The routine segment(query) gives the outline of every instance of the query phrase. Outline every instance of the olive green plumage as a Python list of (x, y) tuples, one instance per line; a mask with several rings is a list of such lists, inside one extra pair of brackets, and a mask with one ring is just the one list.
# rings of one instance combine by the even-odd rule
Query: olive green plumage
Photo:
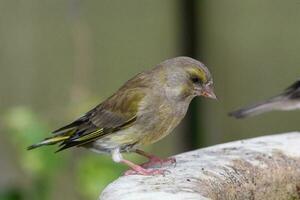
[(188, 57), (178, 57), (162, 62), (152, 69), (138, 74), (128, 81), (110, 97), (78, 119), (71, 123), (53, 132), (52, 136), (37, 144), (27, 147), (30, 149), (45, 145), (59, 144), (60, 148), (58, 151), (75, 146), (89, 148), (97, 152), (110, 153), (115, 150), (121, 151), (130, 151), (141, 145), (150, 144), (159, 140), (171, 132), (179, 123), (185, 115), (191, 100), (196, 96), (206, 96), (211, 98), (215, 98), (213, 91), (213, 83), (212, 78), (208, 70), (203, 64), (198, 61)]

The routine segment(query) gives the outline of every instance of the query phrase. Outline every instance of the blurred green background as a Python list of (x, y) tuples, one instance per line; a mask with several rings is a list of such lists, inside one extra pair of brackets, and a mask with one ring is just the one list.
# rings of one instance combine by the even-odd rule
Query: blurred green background
[[(55, 129), (71, 121), (106, 98), (129, 78), (140, 71), (149, 68), (165, 59), (181, 55), (191, 56), (204, 62), (213, 74), (218, 102), (202, 99), (195, 99), (184, 122), (169, 137), (146, 149), (162, 157), (201, 147), (238, 139), (295, 130), (299, 129), (298, 112), (275, 112), (243, 120), (237, 120), (227, 117), (228, 112), (241, 106), (275, 95), (299, 77), (300, 53), (300, 0), (253, 0), (249, 1), (231, 0), (224, 1), (212, 0), (129, 0), (125, 1), (41, 0), (0, 0), (0, 6), (0, 143), (0, 199), (10, 200), (65, 199), (96, 199), (101, 190), (110, 182), (122, 174), (126, 167), (113, 163), (110, 156), (100, 155), (81, 149), (75, 149), (54, 155), (55, 147), (50, 147), (28, 152), (25, 150), (26, 146), (38, 141)], [(131, 154), (129, 158), (138, 162), (144, 161)]]

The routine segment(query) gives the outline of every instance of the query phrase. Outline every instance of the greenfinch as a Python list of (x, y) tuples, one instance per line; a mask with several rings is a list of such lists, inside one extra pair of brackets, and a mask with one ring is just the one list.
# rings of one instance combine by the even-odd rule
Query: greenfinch
[[(163, 174), (164, 170), (148, 168), (154, 164), (168, 162), (175, 162), (174, 158), (162, 159), (140, 150), (140, 146), (151, 144), (163, 138), (171, 132), (180, 122), (184, 118), (191, 100), (197, 96), (203, 96), (216, 99), (213, 89), (213, 80), (209, 71), (205, 65), (198, 61), (189, 57), (176, 57), (163, 62), (151, 69), (138, 74), (129, 80), (111, 96), (78, 119), (67, 125), (54, 131), (52, 135), (39, 143), (30, 146), (28, 149), (33, 149), (41, 146), (48, 145), (59, 144), (59, 151), (72, 147), (84, 147), (96, 152), (111, 154), (114, 161), (126, 164), (132, 169), (126, 174), (135, 174), (148, 175)], [(149, 162), (139, 165), (123, 158), (121, 152), (134, 152), (149, 158)]]
[(229, 113), (229, 115), (234, 117), (237, 118), (243, 118), (257, 115), (275, 110), (287, 111), (290, 110), (300, 109), (300, 80), (296, 81), (292, 85), (285, 89), (282, 93), (278, 95), (263, 101), (244, 108)]

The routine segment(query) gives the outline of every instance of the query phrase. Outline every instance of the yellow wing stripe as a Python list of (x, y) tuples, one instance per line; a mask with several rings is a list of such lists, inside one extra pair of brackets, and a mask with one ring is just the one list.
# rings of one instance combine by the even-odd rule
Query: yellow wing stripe
[(81, 141), (84, 142), (76, 146), (80, 146), (95, 140), (101, 136), (107, 135), (119, 130), (129, 127), (136, 119), (136, 115), (135, 117), (133, 117), (120, 126), (119, 127), (111, 128), (106, 129), (102, 128), (83, 136), (77, 139), (76, 139), (72, 141), (79, 142)]
[(78, 138), (72, 141), (81, 141), (88, 140), (90, 139), (98, 136), (101, 135), (102, 131), (103, 133), (103, 129), (99, 129), (86, 135), (82, 135), (84, 136)]

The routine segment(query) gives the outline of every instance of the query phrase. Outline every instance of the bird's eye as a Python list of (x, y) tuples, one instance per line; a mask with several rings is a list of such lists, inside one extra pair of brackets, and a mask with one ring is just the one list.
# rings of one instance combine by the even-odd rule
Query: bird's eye
[(202, 82), (200, 78), (198, 77), (192, 77), (191, 80), (193, 83), (198, 84)]

